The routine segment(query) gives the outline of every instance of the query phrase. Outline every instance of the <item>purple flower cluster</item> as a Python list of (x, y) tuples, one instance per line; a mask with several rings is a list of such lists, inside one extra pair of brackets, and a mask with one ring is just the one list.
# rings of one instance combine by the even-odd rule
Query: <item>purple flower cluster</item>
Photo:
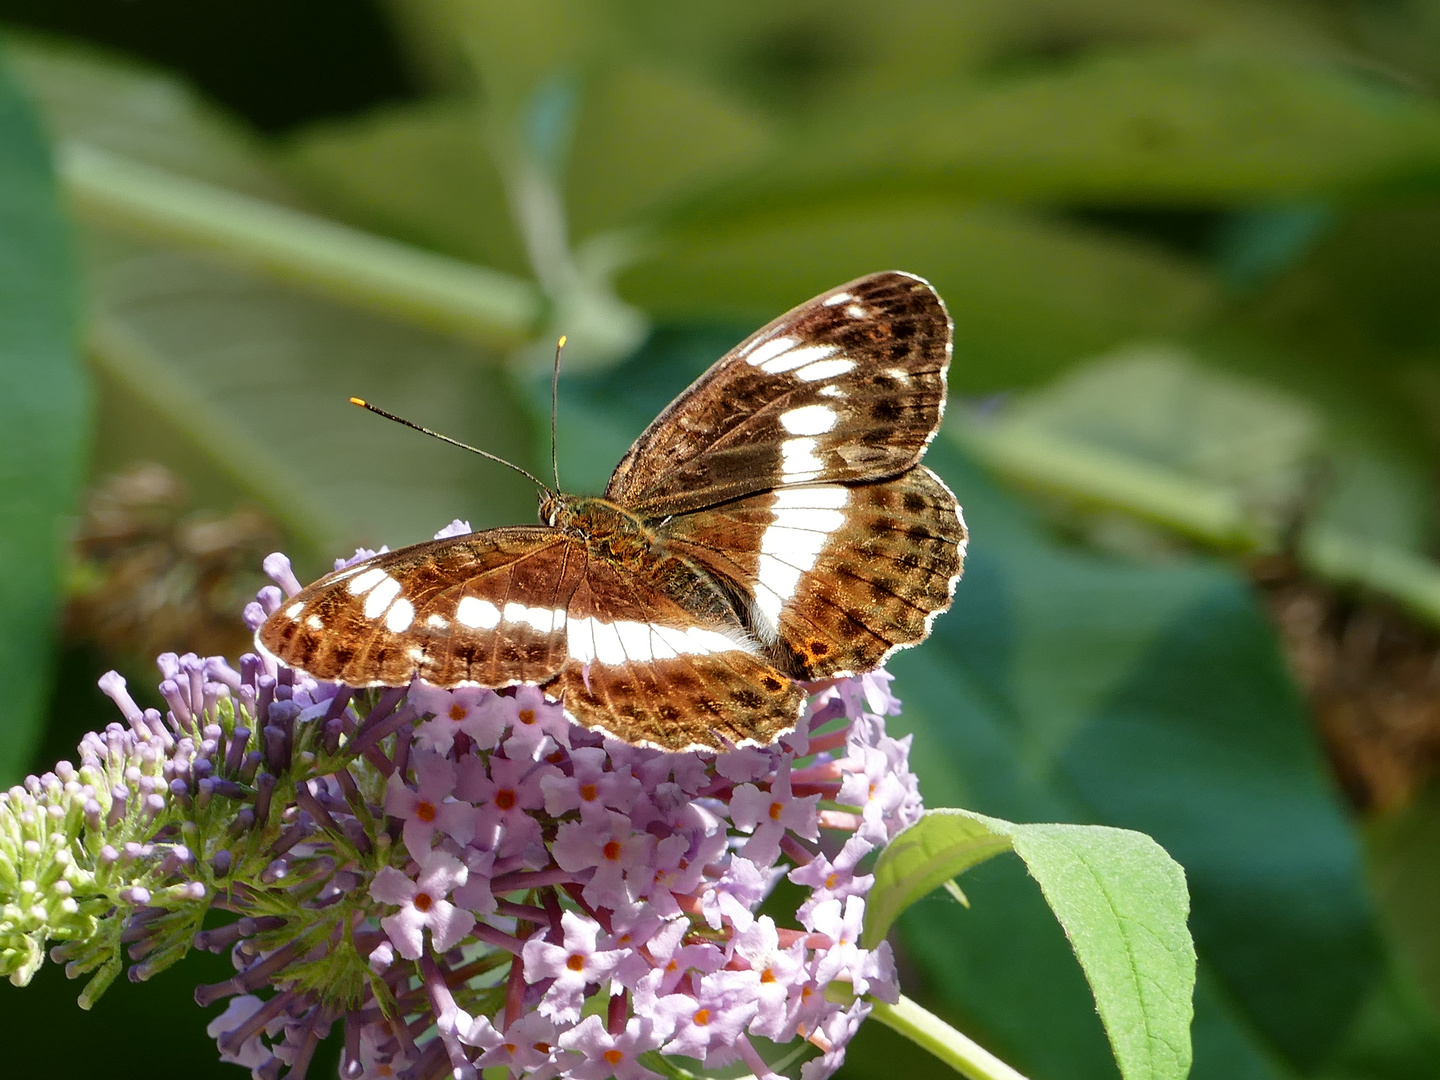
[[(860, 999), (844, 1007), (825, 996), (828, 983), (847, 982), (852, 993), (894, 1000), (897, 991), (887, 945), (868, 951), (858, 945), (870, 877), (856, 871), (861, 860), (919, 815), (919, 798), (905, 762), (907, 745), (885, 735), (881, 716), (895, 707), (881, 674), (830, 687), (815, 696), (804, 728), (775, 747), (704, 756), (637, 749), (574, 727), (533, 687), (503, 693), (413, 688), (408, 703), (423, 719), (413, 731), (408, 768), (390, 775), (384, 807), (401, 832), (408, 859), (379, 871), (369, 892), (389, 912), (379, 920), (387, 937), (368, 958), (373, 970), (386, 973), (398, 959), (423, 962), (474, 941), (512, 954), (500, 1008), (473, 1016), (440, 979), (434, 982), (432, 1004), (451, 1068), (507, 1066), (526, 1075), (629, 1078), (654, 1075), (640, 1057), (648, 1051), (682, 1055), (714, 1068), (740, 1058), (759, 1075), (769, 1071), (748, 1036), (780, 1043), (807, 1038), (825, 1053), (804, 1067), (808, 1079), (829, 1075), (868, 1006)], [(806, 891), (790, 929), (756, 910), (785, 876)], [(379, 1031), (366, 1040), (377, 1060), (390, 1042)], [(394, 1068), (404, 1052), (395, 1044), (386, 1063)]]
[[(445, 690), (425, 685), (365, 692), (315, 681), (250, 654), (235, 669), (217, 658), (162, 657), (167, 716), (136, 707), (117, 676), (101, 681), (130, 721), (89, 738), (86, 767), (114, 782), (86, 811), (96, 824), (131, 821), (132, 846), (104, 858), (131, 863), (130, 882), (116, 897), (126, 916), (120, 938), (150, 974), (193, 944), (232, 955), (236, 976), (196, 992), (201, 1005), (230, 1000), (210, 1026), (224, 1058), (250, 1068), (257, 1080), (303, 1077), (318, 1044), (338, 1022), (344, 1029), (341, 1077), (434, 1080), (503, 1065), (517, 1076), (631, 1080), (669, 1070), (662, 1056), (680, 1055), (711, 1069), (738, 1061), (763, 1077), (807, 1052), (803, 1080), (820, 1080), (835, 1070), (872, 997), (893, 1002), (899, 995), (888, 945), (864, 949), (861, 936), (872, 855), (922, 811), (905, 740), (886, 735), (884, 718), (899, 712), (884, 671), (816, 687), (799, 728), (770, 747), (676, 754), (632, 747), (575, 726), (535, 687)], [(265, 564), (275, 581), (246, 612), (253, 626), (299, 588), (287, 560), (273, 555)], [(240, 916), (223, 927), (199, 928), (212, 907)]]

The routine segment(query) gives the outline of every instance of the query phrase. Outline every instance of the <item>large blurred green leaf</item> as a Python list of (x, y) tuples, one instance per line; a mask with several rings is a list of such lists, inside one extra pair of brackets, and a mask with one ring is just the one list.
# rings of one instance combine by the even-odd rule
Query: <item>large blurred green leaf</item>
[[(956, 386), (984, 391), (1040, 379), (1076, 358), (1132, 338), (1169, 334), (1196, 324), (1213, 307), (1214, 287), (1195, 266), (1146, 246), (1039, 216), (936, 199), (881, 199), (711, 225), (662, 230), (646, 223), (661, 202), (708, 183), (706, 173), (758, 155), (773, 139), (762, 121), (682, 80), (637, 69), (617, 69), (585, 83), (566, 184), (582, 255), (614, 238), (624, 268), (618, 281), (623, 297), (661, 319), (756, 323), (832, 284), (888, 265), (925, 273), (941, 288), (964, 335)], [(518, 240), (503, 216), (503, 183), (486, 154), (477, 113), (458, 102), (391, 109), (306, 133), (292, 143), (286, 159), (301, 185), (333, 214), (453, 253), (518, 269), (522, 258)]]
[(38, 102), (55, 136), (74, 139), (141, 161), (266, 198), (284, 200), (289, 195), (258, 159), (258, 142), (244, 127), (204, 100), (178, 78), (111, 53), (27, 36), (18, 36), (6, 44), (6, 53), (17, 77)]
[(929, 278), (945, 298), (956, 327), (957, 353), (950, 384), (963, 392), (991, 391), (1039, 381), (1080, 357), (1127, 340), (1176, 333), (1202, 319), (1214, 299), (1209, 281), (1192, 266), (1151, 248), (1020, 212), (958, 205), (947, 200), (884, 199), (679, 232), (649, 258), (620, 275), (621, 294), (663, 320), (723, 319), (755, 325), (834, 284), (882, 268), (903, 268)]
[(623, 24), (626, 37), (654, 63), (668, 63), (711, 80), (748, 101), (779, 111), (811, 115), (876, 94), (908, 90), (1003, 68), (1040, 65), (1115, 41), (1127, 43), (1209, 41), (1246, 49), (1267, 48), (1289, 56), (1341, 56), (1346, 51), (1333, 25), (1302, 8), (1259, 1), (1219, 4), (1198, 0), (1148, 4), (1119, 0), (967, 0), (961, 3), (901, 0), (878, 4), (865, 0), (794, 0), (785, 4), (740, 0), (723, 5), (672, 4), (659, 0), (622, 0), (607, 6)]
[(536, 89), (558, 71), (578, 73), (625, 48), (605, 5), (582, 0), (535, 0), (523, 5), (500, 0), (395, 0), (402, 23), (423, 40), (422, 49), (453, 80), (470, 90), (479, 76), (488, 108), (498, 122), (517, 122)]
[[(310, 554), (344, 554), (356, 543), (399, 545), (424, 539), (457, 515), (479, 527), (522, 520), (534, 514), (527, 484), (510, 473), (355, 409), (346, 400), (352, 393), (459, 438), (507, 454), (528, 446), (528, 427), (512, 405), (503, 372), (476, 364), (474, 349), (286, 290), (281, 286), (175, 253), (159, 252), (113, 238), (93, 236), (87, 247), (95, 320), (91, 343), (106, 385), (146, 404), (153, 416), (187, 442), (190, 455), (226, 476), (248, 496), (267, 505)], [(124, 446), (102, 444), (103, 462), (116, 465), (145, 448), (133, 435)]]
[[(288, 139), (282, 159), (289, 175), (324, 208), (355, 223), (515, 273), (529, 272), (525, 254), (510, 218), (504, 183), (488, 145), (487, 118), (476, 102), (456, 96), (378, 110), (362, 117), (317, 125)], [(634, 226), (650, 211), (756, 158), (771, 145), (773, 134), (764, 120), (677, 74), (630, 66), (596, 71), (581, 81), (573, 144), (565, 152), (571, 230), (580, 240), (608, 228)]]
[(1378, 898), (1393, 934), (1402, 945), (1419, 984), (1434, 1009), (1440, 1010), (1440, 919), (1435, 918), (1440, 907), (1440, 786), (1432, 785), (1412, 805), (1371, 825), (1368, 836)]
[(1424, 463), (1409, 460), (1342, 422), (1327, 423), (1322, 402), (1204, 364), (1197, 353), (1174, 345), (1129, 347), (1081, 365), (1061, 379), (1009, 403), (973, 431), (989, 440), (1003, 439), (1013, 446), (1042, 443), (1071, 458), (1095, 452), (1124, 465), (1155, 469), (1183, 483), (1176, 490), (1194, 504), (1201, 488), (1226, 499), (1264, 544), (1274, 545), (1299, 520), (1307, 529), (1336, 530), (1353, 539), (1374, 541), (1401, 550), (1424, 551), (1431, 514)]
[[(529, 445), (525, 422), (510, 403), (507, 379), (480, 349), (290, 290), (270, 280), (90, 228), (83, 231), (92, 309), (91, 349), (102, 378), (102, 413), (121, 411), (137, 423), (103, 422), (96, 466), (106, 470), (143, 456), (159, 457), (189, 477), (205, 503), (228, 500), (236, 492), (267, 505), (304, 549), (307, 569), (319, 570), (324, 556), (344, 553), (357, 542), (392, 545), (423, 539), (457, 515), (480, 527), (531, 514), (527, 488), (510, 474), (361, 413), (345, 401), (355, 393), (502, 454)], [(30, 47), (16, 50), (62, 134), (101, 139), (106, 145), (209, 180), (273, 197), (289, 195), (250, 139), (165, 76), (93, 55)]]
[(567, 198), (574, 235), (580, 240), (602, 229), (646, 224), (646, 213), (683, 198), (763, 157), (780, 142), (776, 128), (767, 118), (672, 70), (631, 66), (610, 69), (588, 83), (575, 122), (575, 140), (568, 159)]
[(69, 230), (61, 214), (48, 151), (34, 112), (4, 67), (0, 69), (0, 685), (5, 686), (5, 706), (0, 712), (0, 784), (18, 780), (38, 739), (48, 693), (63, 544), (80, 478), (86, 441), (87, 384), (78, 353), (78, 301)]
[(300, 188), (326, 211), (353, 224), (512, 273), (529, 273), (528, 261), (511, 219), (503, 182), (485, 146), (484, 118), (473, 103), (457, 97), (386, 107), (358, 118), (321, 123), (290, 137), (282, 149), (280, 164)]
[(885, 96), (843, 101), (790, 140), (745, 182), (695, 210), (732, 216), (752, 200), (767, 209), (785, 203), (811, 203), (818, 198), (853, 199), (857, 191), (945, 191), (965, 196), (1110, 206), (1131, 203), (1230, 205), (1287, 198), (1413, 187), (1432, 189), (1440, 178), (1440, 107), (1425, 97), (1335, 68), (1283, 61), (1274, 55), (1166, 48), (1102, 52), (1069, 65), (968, 86), (903, 88)]

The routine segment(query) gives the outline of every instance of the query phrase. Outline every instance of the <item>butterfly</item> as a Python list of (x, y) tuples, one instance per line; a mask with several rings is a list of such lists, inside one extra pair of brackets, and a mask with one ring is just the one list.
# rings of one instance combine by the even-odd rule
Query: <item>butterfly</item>
[(407, 685), (416, 678), (439, 687), (536, 685), (576, 723), (634, 745), (683, 752), (768, 744), (797, 726), (808, 683), (873, 671), (898, 649), (919, 643), (953, 600), (968, 538), (956, 497), (920, 460), (944, 416), (952, 325), (938, 293), (922, 278), (892, 270), (863, 277), (818, 296), (768, 324), (721, 358), (653, 421), (618, 464), (601, 498), (541, 492), (539, 526), (495, 528), (384, 552), (322, 577), (271, 614), (255, 634), (260, 651), (318, 679), (362, 687)]

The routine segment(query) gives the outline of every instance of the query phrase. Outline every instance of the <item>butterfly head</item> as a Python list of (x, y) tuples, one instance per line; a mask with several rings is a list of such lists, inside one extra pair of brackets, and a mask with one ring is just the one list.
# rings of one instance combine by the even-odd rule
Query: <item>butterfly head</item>
[(570, 508), (569, 501), (566, 496), (558, 492), (542, 489), (539, 495), (539, 517), (542, 524), (552, 527), (560, 527), (569, 515)]

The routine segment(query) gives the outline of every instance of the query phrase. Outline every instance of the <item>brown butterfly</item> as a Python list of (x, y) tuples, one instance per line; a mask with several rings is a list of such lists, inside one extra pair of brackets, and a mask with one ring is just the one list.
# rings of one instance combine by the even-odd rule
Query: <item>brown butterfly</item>
[(795, 727), (805, 696), (795, 680), (820, 680), (872, 671), (898, 649), (923, 641), (935, 617), (949, 607), (961, 570), (967, 535), (954, 494), (919, 461), (942, 421), (952, 324), (931, 285), (908, 273), (884, 271), (833, 289), (770, 323), (723, 357), (657, 417), (618, 464), (602, 498), (542, 493), (539, 526), (500, 528), (423, 543), (375, 556), (319, 579), (270, 616), (256, 635), (260, 650), (318, 679), (358, 686), (402, 686), (417, 678), (439, 687), (537, 685), (577, 723), (635, 745), (678, 751), (768, 744)]

